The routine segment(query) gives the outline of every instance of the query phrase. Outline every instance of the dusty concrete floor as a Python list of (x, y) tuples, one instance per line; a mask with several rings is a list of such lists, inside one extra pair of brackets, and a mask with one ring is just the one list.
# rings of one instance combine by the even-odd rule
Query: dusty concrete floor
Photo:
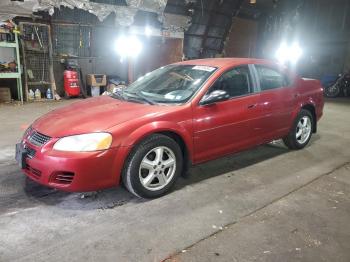
[(0, 261), (160, 261), (166, 259), (175, 261), (350, 261), (350, 111), (350, 99), (340, 99), (327, 102), (324, 117), (319, 124), (319, 133), (313, 137), (311, 144), (302, 151), (292, 152), (285, 149), (281, 144), (268, 145), (192, 168), (189, 179), (180, 179), (174, 192), (162, 198), (150, 201), (136, 199), (122, 188), (101, 191), (96, 197), (81, 198), (82, 194), (69, 194), (42, 187), (26, 179), (20, 172), (13, 159), (13, 144), (20, 139), (26, 125), (42, 113), (71, 102), (61, 102), (45, 104), (31, 104), (23, 106), (0, 106)]

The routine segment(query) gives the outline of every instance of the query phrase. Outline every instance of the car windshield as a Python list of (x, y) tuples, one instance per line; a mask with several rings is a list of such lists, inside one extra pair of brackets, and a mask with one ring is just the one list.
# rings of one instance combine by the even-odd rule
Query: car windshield
[(170, 65), (158, 69), (143, 76), (124, 89), (122, 96), (127, 99), (138, 99), (151, 104), (154, 103), (174, 103), (179, 104), (187, 102), (213, 73), (217, 68), (208, 66), (184, 65)]

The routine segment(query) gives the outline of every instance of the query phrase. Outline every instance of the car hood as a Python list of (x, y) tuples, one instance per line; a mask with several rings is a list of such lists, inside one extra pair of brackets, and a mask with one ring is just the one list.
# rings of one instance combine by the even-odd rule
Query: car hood
[(53, 137), (59, 137), (84, 133), (106, 131), (107, 129), (132, 119), (143, 117), (153, 117), (162, 114), (167, 111), (171, 110), (171, 107), (145, 104), (123, 101), (106, 96), (103, 96), (95, 98), (91, 98), (81, 101), (72, 104), (52, 111), (42, 116), (33, 123), (33, 128), (46, 135)]

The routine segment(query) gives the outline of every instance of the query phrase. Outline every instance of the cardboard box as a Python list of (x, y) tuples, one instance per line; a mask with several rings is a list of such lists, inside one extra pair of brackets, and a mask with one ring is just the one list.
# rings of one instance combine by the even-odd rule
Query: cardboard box
[(4, 87), (0, 87), (0, 102), (11, 102), (11, 93), (10, 88)]
[(87, 85), (92, 86), (106, 86), (107, 82), (106, 77), (106, 75), (102, 74), (87, 74)]

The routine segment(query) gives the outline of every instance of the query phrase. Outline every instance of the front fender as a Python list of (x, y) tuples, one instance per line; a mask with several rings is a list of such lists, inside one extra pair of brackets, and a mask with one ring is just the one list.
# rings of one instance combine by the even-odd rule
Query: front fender
[(128, 147), (130, 148), (141, 141), (148, 136), (155, 133), (166, 132), (172, 132), (176, 134), (181, 137), (185, 144), (187, 148), (189, 155), (192, 160), (193, 152), (193, 140), (190, 131), (184, 127), (189, 123), (184, 122), (180, 123), (176, 123), (168, 121), (154, 121), (156, 122), (149, 123), (139, 127), (135, 130), (130, 133), (121, 143), (121, 147)]

